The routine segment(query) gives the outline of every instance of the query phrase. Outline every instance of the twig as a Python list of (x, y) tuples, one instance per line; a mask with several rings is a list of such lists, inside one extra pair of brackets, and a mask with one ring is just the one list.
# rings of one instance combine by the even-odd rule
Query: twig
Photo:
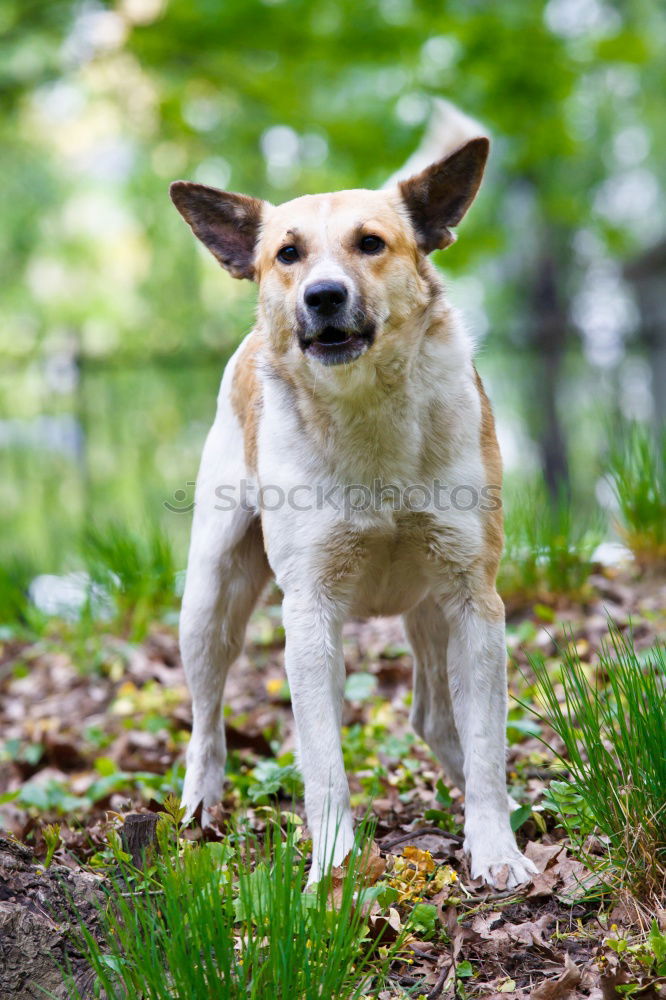
[(396, 975), (390, 977), (390, 980), (396, 983), (401, 986), (412, 986), (420, 984), (423, 981), (412, 976), (404, 975)]
[(423, 827), (395, 838), (392, 840), (380, 844), (381, 849), (385, 851), (390, 849), (400, 844), (417, 838), (424, 835), (436, 835), (449, 840), (456, 844), (462, 845), (464, 838), (460, 835), (444, 831), (437, 827)]
[(509, 905), (513, 902), (523, 898), (522, 894), (513, 889), (491, 893), (487, 893), (480, 897), (470, 896), (469, 900), (461, 900), (460, 906), (465, 909), (465, 919), (473, 913), (484, 906)]
[(443, 967), (435, 985), (431, 991), (426, 996), (426, 1000), (436, 1000), (442, 993), (448, 977), (454, 964), (452, 962)]
[(412, 951), (418, 956), (427, 960), (436, 961), (438, 957), (436, 953), (432, 952), (425, 951), (415, 946), (410, 944), (409, 946)]

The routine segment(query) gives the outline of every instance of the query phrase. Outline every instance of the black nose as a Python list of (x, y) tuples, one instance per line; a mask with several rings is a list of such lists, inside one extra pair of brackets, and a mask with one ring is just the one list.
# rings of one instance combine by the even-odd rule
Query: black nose
[(331, 315), (338, 311), (345, 302), (348, 296), (347, 290), (343, 284), (331, 281), (321, 281), (313, 284), (306, 289), (304, 297), (305, 304), (318, 315)]

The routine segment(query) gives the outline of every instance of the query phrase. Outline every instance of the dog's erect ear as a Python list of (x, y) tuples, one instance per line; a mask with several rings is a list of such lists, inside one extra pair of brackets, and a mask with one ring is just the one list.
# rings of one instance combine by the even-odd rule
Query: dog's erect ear
[(420, 173), (399, 184), (399, 190), (415, 230), (419, 246), (425, 254), (452, 244), (455, 238), (449, 227), (458, 225), (474, 199), (481, 181), (489, 149), (489, 140), (483, 137), (473, 139), (442, 160), (428, 167)]
[(253, 279), (255, 274), (254, 262), (255, 250), (264, 204), (261, 200), (238, 194), (225, 192), (212, 187), (185, 181), (176, 181), (170, 185), (170, 196), (177, 209), (189, 224), (195, 234), (208, 248), (223, 267), (235, 277)]

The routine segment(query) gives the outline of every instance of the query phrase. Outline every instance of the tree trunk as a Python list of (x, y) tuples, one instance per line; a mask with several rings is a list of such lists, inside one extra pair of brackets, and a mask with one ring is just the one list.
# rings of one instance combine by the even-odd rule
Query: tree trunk
[(554, 502), (569, 494), (570, 481), (566, 439), (558, 407), (558, 394), (567, 343), (568, 316), (558, 278), (558, 265), (550, 252), (544, 250), (537, 262), (532, 295), (529, 340), (532, 349), (531, 410), (535, 423), (533, 430), (538, 446), (543, 474), (548, 493)]
[(666, 426), (666, 297), (663, 292), (666, 285), (666, 240), (662, 240), (627, 265), (624, 270), (625, 277), (629, 280), (633, 287), (640, 314), (640, 338), (647, 351), (650, 367), (655, 431), (660, 435)]

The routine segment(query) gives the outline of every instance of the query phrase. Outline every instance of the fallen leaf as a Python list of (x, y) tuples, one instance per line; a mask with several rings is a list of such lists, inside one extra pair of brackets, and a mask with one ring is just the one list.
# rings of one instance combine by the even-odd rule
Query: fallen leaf
[(373, 885), (383, 876), (386, 870), (387, 864), (385, 860), (381, 855), (378, 845), (373, 841), (368, 851), (364, 852), (359, 861), (357, 872), (358, 876), (366, 886)]
[(471, 927), (473, 931), (482, 937), (488, 940), (493, 932), (493, 926), (503, 919), (500, 911), (494, 911), (487, 914), (477, 914), (473, 919)]
[(398, 911), (394, 908), (390, 906), (388, 914), (371, 914), (368, 919), (368, 925), (369, 935), (373, 940), (381, 937), (381, 942), (383, 945), (395, 942), (398, 938), (403, 929), (403, 926)]
[(414, 865), (417, 870), (421, 872), (430, 873), (435, 870), (435, 863), (429, 851), (418, 848), (414, 846), (405, 846), (402, 852), (403, 856)]
[(533, 878), (527, 895), (528, 899), (549, 897), (554, 894), (564, 901), (571, 903), (592, 886), (598, 883), (599, 879), (595, 873), (591, 872), (579, 861), (571, 857), (563, 844), (547, 845), (530, 842), (525, 851), (527, 857), (534, 862), (539, 871)]
[(547, 980), (531, 992), (531, 1000), (565, 1000), (581, 981), (581, 973), (567, 953), (565, 957), (565, 971), (555, 980)]
[(471, 927), (471, 931), (490, 944), (494, 952), (498, 954), (504, 951), (514, 951), (517, 944), (524, 948), (536, 946), (550, 951), (544, 937), (555, 919), (553, 915), (548, 913), (544, 914), (536, 920), (529, 920), (518, 923), (503, 921), (503, 916), (501, 912), (497, 911), (487, 914), (478, 914), (474, 917)]
[(525, 856), (534, 863), (540, 873), (545, 872), (547, 868), (551, 867), (557, 857), (565, 847), (561, 844), (549, 845), (535, 841), (529, 841), (525, 850)]
[[(387, 865), (386, 861), (381, 856), (378, 845), (373, 841), (368, 848), (358, 859), (355, 870), (355, 878), (359, 889), (373, 885), (384, 875)], [(344, 882), (348, 871), (351, 855), (351, 850), (345, 858), (340, 866), (332, 867), (331, 872), (331, 884), (330, 897), (332, 904), (335, 908), (339, 907), (342, 899)]]

